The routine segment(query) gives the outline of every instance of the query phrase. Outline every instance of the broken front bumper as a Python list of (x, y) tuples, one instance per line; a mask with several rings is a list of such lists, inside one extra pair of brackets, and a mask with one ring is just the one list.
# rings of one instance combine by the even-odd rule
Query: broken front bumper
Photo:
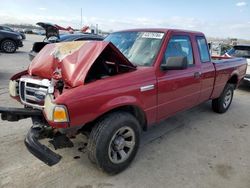
[(33, 155), (42, 161), (47, 165), (52, 166), (56, 164), (60, 161), (62, 157), (58, 154), (54, 152), (44, 145), (40, 143), (40, 139), (49, 138), (49, 142), (53, 145), (55, 149), (59, 149), (68, 147), (72, 147), (74, 146), (67, 134), (72, 135), (77, 134), (78, 128), (59, 129), (55, 129), (49, 125), (45, 119), (41, 110), (34, 109), (30, 108), (16, 108), (0, 107), (0, 112), (2, 120), (7, 121), (18, 121), (27, 118), (31, 118), (33, 123), (31, 128), (26, 136), (24, 141), (27, 148)]
[(54, 165), (58, 163), (62, 157), (52, 151), (47, 147), (43, 145), (39, 142), (39, 139), (45, 138), (49, 137), (52, 131), (51, 128), (45, 126), (44, 124), (42, 111), (29, 108), (16, 108), (0, 107), (0, 112), (2, 120), (9, 121), (18, 121), (22, 119), (28, 118), (32, 118), (33, 124), (33, 125), (28, 132), (24, 142), (28, 150), (35, 156), (46, 164), (50, 166)]
[(44, 131), (42, 128), (38, 127), (31, 127), (25, 139), (25, 144), (28, 150), (35, 156), (46, 164), (50, 166), (52, 166), (56, 164), (60, 161), (62, 157), (59, 155), (50, 150), (49, 148), (43, 145), (39, 142), (39, 139), (43, 138)]
[(5, 121), (18, 121), (22, 119), (24, 119), (32, 117), (38, 117), (42, 116), (42, 111), (29, 108), (14, 108), (4, 107), (0, 107), (0, 109), (1, 119)]

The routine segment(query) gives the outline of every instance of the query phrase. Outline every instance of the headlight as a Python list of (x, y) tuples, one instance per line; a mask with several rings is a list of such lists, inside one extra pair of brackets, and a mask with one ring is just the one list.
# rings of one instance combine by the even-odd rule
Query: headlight
[(21, 40), (23, 38), (21, 37), (23, 36), (19, 35), (18, 34), (17, 39)]
[(12, 97), (14, 97), (18, 96), (17, 91), (18, 85), (17, 81), (13, 80), (10, 80), (9, 85), (9, 92)]
[(52, 97), (51, 95), (47, 95), (45, 99), (45, 106), (44, 111), (48, 120), (51, 121), (53, 121), (59, 123), (69, 122), (69, 119), (67, 110), (66, 106), (62, 105), (57, 105), (52, 102)]

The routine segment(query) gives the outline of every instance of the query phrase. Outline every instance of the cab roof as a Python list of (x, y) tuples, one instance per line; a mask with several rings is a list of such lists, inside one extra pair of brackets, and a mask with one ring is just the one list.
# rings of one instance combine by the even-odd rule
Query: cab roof
[[(127, 32), (131, 31), (138, 32), (161, 32), (165, 33), (170, 32), (180, 32), (189, 33), (197, 35), (205, 35), (201, 32), (188, 30), (177, 29), (161, 28), (135, 28), (137, 29), (132, 29), (117, 31), (118, 32)], [(115, 31), (114, 33), (116, 33)]]

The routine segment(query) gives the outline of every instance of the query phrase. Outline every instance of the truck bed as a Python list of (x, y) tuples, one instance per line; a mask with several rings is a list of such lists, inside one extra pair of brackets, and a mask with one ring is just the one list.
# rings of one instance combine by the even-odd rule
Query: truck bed
[(236, 75), (235, 79), (238, 79), (238, 81), (242, 80), (244, 77), (246, 70), (246, 65), (247, 67), (246, 60), (247, 59), (241, 58), (234, 58), (214, 56), (213, 55), (212, 60), (214, 64), (216, 76), (215, 77), (214, 90), (211, 98), (218, 98), (221, 93), (225, 86), (225, 85), (232, 75)]

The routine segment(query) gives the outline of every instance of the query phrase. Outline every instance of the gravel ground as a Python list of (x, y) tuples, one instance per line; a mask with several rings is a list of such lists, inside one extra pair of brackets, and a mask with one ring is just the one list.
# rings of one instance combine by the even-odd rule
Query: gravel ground
[[(80, 136), (74, 140), (75, 147), (56, 151), (64, 157), (60, 163), (52, 167), (47, 166), (38, 160), (28, 152), (23, 142), (25, 136), (28, 130), (31, 126), (31, 122), (29, 119), (18, 122), (5, 122), (0, 120), (0, 187), (46, 187), (100, 188), (105, 187), (133, 187), (137, 188), (141, 187), (200, 188), (246, 188), (250, 187), (250, 163), (249, 159), (250, 153), (250, 118), (249, 114), (250, 106), (250, 87), (243, 85), (240, 89), (236, 90), (233, 102), (229, 110), (226, 114), (220, 115), (212, 112), (210, 102), (201, 105), (172, 117), (156, 126), (152, 127), (148, 132), (143, 134), (141, 147), (132, 165), (125, 171), (115, 176), (110, 176), (100, 171), (88, 160), (84, 148), (80, 151), (77, 149), (84, 147), (85, 138)], [(27, 35), (27, 40), (24, 41), (24, 47), (19, 49), (16, 54), (6, 54), (0, 53), (0, 106), (21, 106), (8, 96), (8, 80), (10, 76), (16, 72), (23, 70), (28, 66), (29, 62), (27, 53), (31, 48), (33, 41), (42, 41), (42, 36)], [(77, 156), (78, 160), (73, 158)]]

